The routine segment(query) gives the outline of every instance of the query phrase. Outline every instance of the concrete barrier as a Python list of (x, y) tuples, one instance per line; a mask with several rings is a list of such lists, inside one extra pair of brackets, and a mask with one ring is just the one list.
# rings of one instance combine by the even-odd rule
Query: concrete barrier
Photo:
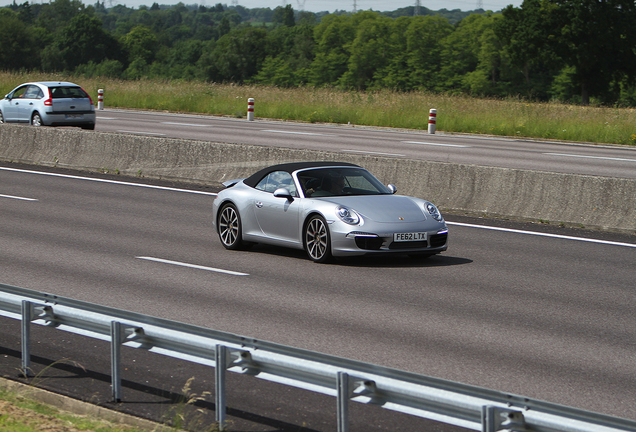
[(457, 164), (318, 151), (140, 136), (83, 131), (78, 129), (35, 128), (28, 126), (2, 124), (0, 128), (0, 160), (94, 171), (118, 172), (123, 175), (184, 181), (217, 185), (226, 180), (244, 177), (263, 167), (276, 163), (309, 160), (335, 160), (356, 163), (368, 169), (385, 183), (394, 183), (398, 188), (398, 193), (425, 198), (435, 203), (442, 211), (503, 217), (633, 233), (636, 232), (636, 180)]

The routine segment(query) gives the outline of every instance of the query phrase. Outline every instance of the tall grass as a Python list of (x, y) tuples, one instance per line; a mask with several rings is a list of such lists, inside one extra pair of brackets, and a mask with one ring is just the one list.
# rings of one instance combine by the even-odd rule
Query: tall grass
[(636, 145), (636, 110), (627, 108), (585, 107), (562, 104), (557, 102), (535, 103), (513, 98), (502, 100), (485, 99), (458, 95), (444, 95), (422, 92), (400, 92), (385, 90), (369, 92), (337, 90), (311, 87), (288, 89), (264, 86), (220, 84), (196, 82), (151, 80), (125, 81), (103, 78), (86, 78), (75, 76), (14, 73), (0, 73), (0, 94), (5, 94), (21, 82), (41, 80), (68, 80), (81, 84), (96, 100), (98, 88), (105, 89), (105, 106), (233, 116), (246, 116), (247, 98), (255, 98), (255, 117), (312, 122), (321, 122), (416, 129), (427, 130), (429, 109), (437, 108), (437, 127), (438, 131), (574, 141)]

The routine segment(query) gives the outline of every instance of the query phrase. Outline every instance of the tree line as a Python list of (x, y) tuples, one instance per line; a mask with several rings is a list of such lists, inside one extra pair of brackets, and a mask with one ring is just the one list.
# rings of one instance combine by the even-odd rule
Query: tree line
[(143, 6), (136, 9), (120, 5), (106, 8), (104, 1), (87, 6), (78, 0), (56, 0), (42, 4), (18, 3), (0, 9), (0, 68), (9, 71), (67, 72), (87, 76), (102, 76), (125, 79), (155, 78), (262, 84), (288, 87), (301, 86), (327, 86), (344, 89), (413, 91), (417, 90), (491, 97), (521, 97), (533, 100), (559, 100), (573, 103), (636, 106), (636, 2), (624, 0), (525, 0), (520, 7), (509, 6), (496, 13), (480, 10), (469, 12), (421, 9), (421, 15), (413, 16), (414, 7), (389, 12), (361, 11), (353, 14), (343, 11), (315, 13), (294, 10), (291, 6), (253, 9), (220, 4), (210, 7), (201, 5)]

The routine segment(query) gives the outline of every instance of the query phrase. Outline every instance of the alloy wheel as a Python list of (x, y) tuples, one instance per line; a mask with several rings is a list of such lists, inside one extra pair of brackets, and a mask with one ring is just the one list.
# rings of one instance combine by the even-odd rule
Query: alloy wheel
[(236, 249), (240, 246), (241, 240), (240, 238), (241, 234), (240, 218), (236, 209), (233, 205), (226, 205), (221, 211), (219, 218), (219, 234), (222, 244), (228, 249)]
[(312, 261), (322, 263), (326, 262), (331, 258), (330, 241), (330, 237), (326, 223), (323, 218), (319, 216), (314, 216), (307, 224), (305, 231), (305, 238), (304, 240), (306, 251)]

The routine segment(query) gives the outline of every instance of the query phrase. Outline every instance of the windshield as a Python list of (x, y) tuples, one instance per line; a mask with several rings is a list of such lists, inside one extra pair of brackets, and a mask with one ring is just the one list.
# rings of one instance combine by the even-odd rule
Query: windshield
[(390, 190), (366, 170), (357, 168), (323, 168), (301, 171), (296, 175), (303, 189), (305, 197), (316, 197), (362, 195), (368, 195), (391, 194)]

